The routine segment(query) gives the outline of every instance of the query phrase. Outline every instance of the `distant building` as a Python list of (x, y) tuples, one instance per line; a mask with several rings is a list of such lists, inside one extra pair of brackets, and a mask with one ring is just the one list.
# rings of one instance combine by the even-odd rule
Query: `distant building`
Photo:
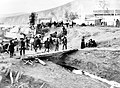
[(93, 11), (95, 18), (101, 18), (99, 19), (95, 19), (95, 25), (108, 26), (115, 26), (116, 24), (116, 20), (120, 20), (120, 10), (95, 10)]

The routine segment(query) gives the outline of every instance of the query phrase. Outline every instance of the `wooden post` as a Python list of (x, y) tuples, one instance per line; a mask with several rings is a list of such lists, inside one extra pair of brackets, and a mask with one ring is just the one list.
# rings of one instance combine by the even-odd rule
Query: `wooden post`
[(44, 82), (40, 88), (44, 88), (43, 87), (45, 84)]
[(15, 82), (18, 82), (19, 76), (20, 76), (20, 72), (18, 70), (15, 80)]
[(47, 64), (43, 61), (37, 58), (34, 59), (38, 60), (38, 62), (44, 66)]
[(10, 76), (11, 84), (13, 84), (13, 80), (12, 71), (10, 69)]

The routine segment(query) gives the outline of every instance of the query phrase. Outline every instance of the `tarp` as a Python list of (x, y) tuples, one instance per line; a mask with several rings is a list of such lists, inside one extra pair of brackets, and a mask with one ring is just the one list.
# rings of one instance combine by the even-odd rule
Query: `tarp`
[(21, 28), (20, 32), (26, 34), (26, 35), (30, 33), (31, 31), (31, 29), (27, 27), (23, 27), (25, 28)]

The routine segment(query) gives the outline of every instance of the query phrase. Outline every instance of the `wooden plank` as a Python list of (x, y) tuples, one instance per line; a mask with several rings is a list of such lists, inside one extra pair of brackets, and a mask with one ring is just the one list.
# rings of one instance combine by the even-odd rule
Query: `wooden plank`
[(32, 55), (34, 54), (30, 55), (29, 55), (23, 58), (25, 60), (35, 60), (35, 58), (47, 58), (58, 55), (64, 54), (68, 54), (72, 53), (76, 51), (78, 51), (78, 49), (73, 49), (71, 50), (67, 50), (54, 52), (46, 53), (39, 53)]
[[(78, 51), (78, 49), (72, 49), (72, 50), (64, 50), (64, 51), (50, 52), (50, 53), (37, 53), (35, 54), (34, 55), (32, 54), (32, 55), (28, 55), (28, 56), (24, 57), (22, 59), (23, 62), (24, 62), (24, 64), (30, 64), (30, 65), (33, 65), (34, 62), (35, 60), (44, 66), (47, 64), (43, 61), (42, 60), (51, 60), (51, 57), (53, 57), (53, 58), (57, 56), (59, 57), (60, 56), (64, 55), (64, 54), (70, 54), (76, 51)], [(41, 60), (41, 59), (43, 59)]]
[(47, 65), (46, 63), (38, 58), (35, 58), (38, 62), (44, 66)]

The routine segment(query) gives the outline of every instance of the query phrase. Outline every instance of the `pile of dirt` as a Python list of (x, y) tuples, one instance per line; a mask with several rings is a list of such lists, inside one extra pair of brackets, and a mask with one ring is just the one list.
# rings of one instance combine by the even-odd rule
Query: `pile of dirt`
[[(37, 63), (33, 66), (29, 65), (25, 65), (22, 63), (20, 62), (19, 64), (18, 62), (10, 67), (13, 71), (19, 71), (24, 72), (24, 73), (20, 80), (19, 81), (18, 85), (21, 85), (23, 83), (27, 86), (29, 87), (27, 88), (40, 88), (40, 87), (37, 86), (41, 86), (44, 82), (45, 83), (44, 87), (41, 88), (88, 88), (88, 87), (97, 88), (109, 88), (109, 85), (106, 84), (86, 76), (82, 75), (77, 75), (72, 73), (68, 70), (59, 65), (53, 63), (49, 61), (46, 61), (47, 65), (46, 66), (40, 65), (42, 64)], [(9, 86), (9, 82), (10, 83), (8, 80), (8, 84), (6, 83), (4, 83), (5, 77), (4, 80), (2, 80), (1, 84), (2, 88), (6, 88), (3, 86)], [(3, 84), (7, 84), (8, 85), (5, 85)], [(35, 87), (36, 85), (37, 87)]]
[(88, 39), (92, 39), (96, 41), (98, 45), (99, 48), (106, 47), (106, 48), (110, 47), (112, 48), (116, 48), (120, 47), (119, 38), (120, 40), (120, 32), (119, 28), (105, 27), (76, 27), (72, 28), (67, 28), (68, 32), (67, 39), (68, 37), (68, 48), (80, 48), (81, 44), (82, 35), (83, 36), (85, 36), (85, 42), (87, 42), (90, 40)]
[(113, 80), (119, 82), (120, 84), (120, 58), (119, 60), (120, 55), (120, 51), (103, 50), (102, 50), (91, 50), (87, 51), (79, 51), (73, 54), (72, 54), (65, 58), (65, 63), (69, 65), (77, 68), (80, 69), (87, 71), (90, 73), (97, 75), (101, 77), (109, 80)]
[(99, 48), (105, 47), (110, 48), (119, 48), (120, 46), (120, 38), (113, 38), (113, 39), (105, 41), (99, 42), (98, 45)]

